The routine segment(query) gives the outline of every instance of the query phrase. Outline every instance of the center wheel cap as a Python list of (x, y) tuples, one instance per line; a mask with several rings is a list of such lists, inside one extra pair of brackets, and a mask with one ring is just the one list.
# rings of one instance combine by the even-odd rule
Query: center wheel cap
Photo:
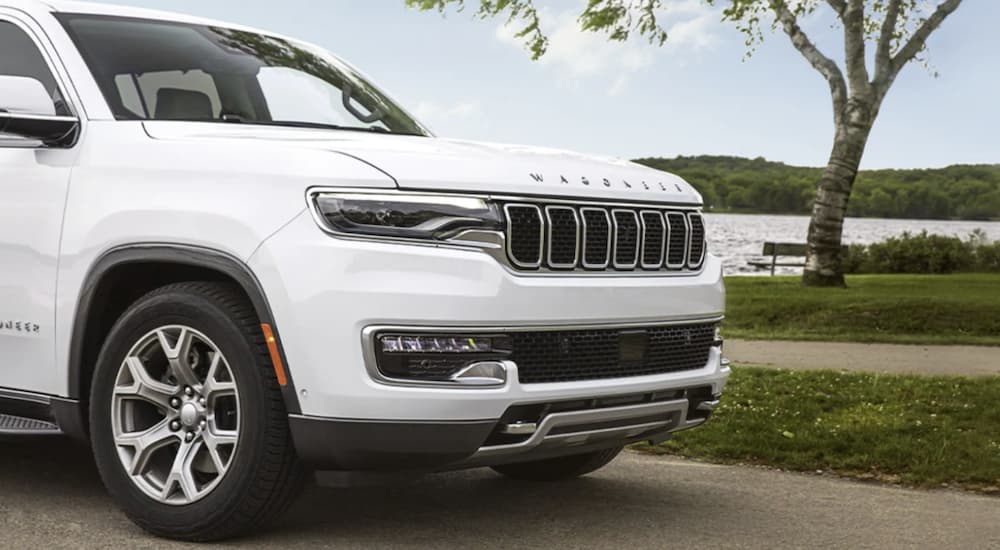
[(186, 403), (181, 407), (179, 416), (182, 424), (186, 427), (193, 427), (198, 424), (199, 416), (199, 411), (196, 405), (192, 403)]

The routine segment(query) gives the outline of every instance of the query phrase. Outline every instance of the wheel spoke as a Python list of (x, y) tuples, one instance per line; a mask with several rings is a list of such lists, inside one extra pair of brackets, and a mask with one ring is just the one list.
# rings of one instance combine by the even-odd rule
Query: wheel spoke
[(228, 463), (232, 456), (231, 452), (228, 460), (223, 459), (223, 455), (220, 451), (220, 447), (230, 447), (235, 446), (237, 439), (236, 431), (230, 432), (229, 431), (215, 432), (207, 429), (203, 434), (205, 446), (216, 468), (217, 473), (222, 474), (228, 467)]
[(132, 384), (125, 386), (119, 385), (115, 387), (114, 394), (119, 397), (139, 399), (144, 400), (166, 410), (170, 407), (170, 399), (176, 392), (178, 388), (158, 381), (151, 377), (140, 359), (134, 356), (130, 356), (126, 360), (124, 366), (128, 369)]
[(178, 440), (177, 435), (170, 430), (170, 418), (165, 418), (158, 423), (146, 430), (121, 434), (115, 437), (116, 444), (120, 446), (128, 446), (133, 448), (135, 452), (128, 469), (131, 475), (141, 475), (145, 470), (151, 457), (160, 449)]
[(170, 365), (171, 372), (179, 384), (194, 387), (200, 386), (201, 382), (196, 375), (188, 362), (188, 358), (193, 338), (192, 332), (186, 328), (181, 328), (175, 342), (171, 343), (169, 335), (162, 329), (156, 332), (157, 337)]
[(228, 395), (235, 395), (236, 391), (236, 386), (234, 382), (230, 381), (218, 381), (218, 375), (221, 370), (229, 371), (221, 354), (215, 352), (203, 387), (203, 394), (211, 401), (218, 397)]
[(163, 492), (162, 499), (167, 500), (173, 491), (174, 484), (178, 485), (188, 501), (194, 501), (198, 495), (198, 489), (192, 471), (192, 463), (202, 445), (202, 441), (196, 441), (192, 443), (186, 442), (181, 443), (170, 470)]

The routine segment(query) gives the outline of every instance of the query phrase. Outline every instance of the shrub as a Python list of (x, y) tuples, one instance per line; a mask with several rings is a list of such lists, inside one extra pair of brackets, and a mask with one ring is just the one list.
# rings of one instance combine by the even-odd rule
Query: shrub
[(977, 271), (994, 272), (1000, 272), (1000, 241), (989, 244), (984, 244), (980, 245), (975, 249), (976, 255), (976, 263)]
[(966, 241), (956, 237), (929, 234), (925, 231), (918, 234), (904, 233), (900, 236), (890, 238), (882, 242), (869, 245), (851, 245), (845, 263), (845, 271), (849, 273), (898, 273), (921, 274), (943, 274), (973, 271), (1000, 272), (1000, 243), (989, 243), (982, 232), (976, 231)]

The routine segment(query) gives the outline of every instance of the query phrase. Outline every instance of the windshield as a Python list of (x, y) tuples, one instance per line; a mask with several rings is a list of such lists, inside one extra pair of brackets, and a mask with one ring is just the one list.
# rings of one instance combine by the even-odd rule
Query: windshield
[(424, 128), (373, 85), (331, 54), (310, 46), (260, 34), (217, 27), (150, 20), (62, 13), (59, 17), (82, 54), (115, 115), (120, 120), (178, 120), (347, 129), (411, 135), (428, 135)]

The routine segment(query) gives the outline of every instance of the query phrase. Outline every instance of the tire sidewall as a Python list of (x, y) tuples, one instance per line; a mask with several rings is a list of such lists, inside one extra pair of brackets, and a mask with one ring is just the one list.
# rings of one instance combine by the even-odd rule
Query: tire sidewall
[[(212, 301), (193, 293), (177, 291), (159, 294), (139, 301), (113, 327), (99, 356), (92, 383), (90, 407), (90, 421), (93, 450), (100, 473), (109, 492), (131, 518), (141, 525), (173, 525), (187, 530), (199, 524), (209, 524), (234, 511), (245, 489), (250, 486), (264, 449), (264, 436), (254, 426), (267, 426), (266, 412), (260, 405), (268, 402), (264, 395), (265, 385), (272, 381), (266, 380), (264, 368), (243, 333), (234, 321)], [(185, 505), (169, 505), (154, 500), (134, 484), (121, 462), (114, 441), (111, 424), (113, 388), (124, 359), (138, 341), (158, 327), (181, 325), (195, 329), (210, 339), (226, 358), (239, 392), (240, 410), (239, 440), (231, 464), (223, 479), (208, 495), (193, 503)]]

